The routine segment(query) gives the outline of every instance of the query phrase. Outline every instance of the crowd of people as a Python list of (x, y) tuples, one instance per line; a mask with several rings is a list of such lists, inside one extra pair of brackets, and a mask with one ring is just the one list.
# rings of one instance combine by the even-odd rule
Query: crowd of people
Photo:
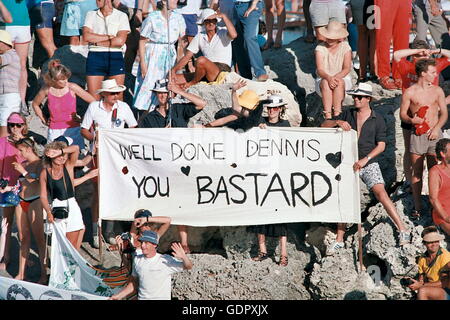
[[(80, 250), (86, 226), (75, 196), (75, 188), (90, 179), (94, 187), (91, 210), (93, 235), (92, 246), (98, 248), (102, 237), (99, 230), (96, 132), (98, 128), (152, 128), (187, 127), (190, 119), (205, 108), (206, 100), (187, 90), (201, 81), (214, 83), (233, 70), (243, 77), (231, 86), (231, 108), (221, 110), (214, 121), (200, 125), (205, 128), (218, 127), (241, 129), (291, 126), (285, 115), (289, 106), (280, 95), (273, 94), (262, 100), (255, 91), (245, 89), (247, 81), (265, 82), (268, 78), (261, 51), (281, 48), (286, 12), (284, 0), (211, 1), (206, 9), (200, 0), (190, 0), (180, 9), (177, 0), (80, 0), (74, 1), (0, 0), (0, 156), (1, 164), (0, 199), (2, 218), (0, 242), (0, 269), (5, 269), (10, 261), (11, 231), (15, 215), (20, 243), (19, 271), (15, 279), (25, 279), (32, 232), (38, 247), (41, 272), (39, 283), (47, 283), (44, 222), (61, 224), (71, 245)], [(414, 219), (424, 215), (422, 189), (425, 158), (429, 174), (429, 199), (433, 209), (432, 216), (435, 226), (427, 228), (422, 237), (427, 251), (419, 262), (419, 276), (407, 285), (422, 299), (449, 299), (449, 254), (439, 244), (450, 232), (450, 136), (447, 106), (450, 100), (439, 85), (445, 69), (450, 66), (450, 51), (443, 48), (450, 32), (438, 0), (393, 1), (389, 0), (303, 0), (306, 25), (305, 42), (315, 43), (316, 89), (323, 102), (323, 126), (358, 132), (358, 158), (353, 167), (398, 228), (398, 246), (410, 243), (411, 236), (386, 190), (378, 158), (387, 146), (385, 118), (370, 106), (374, 98), (373, 83), (378, 83), (384, 90), (402, 90), (400, 114), (405, 150), (403, 165), (405, 180), (402, 188), (414, 196), (414, 210), (408, 214)], [(129, 239), (115, 235), (113, 222), (107, 222), (104, 236), (111, 245), (125, 255), (130, 273), (129, 285), (110, 299), (121, 299), (137, 294), (139, 299), (170, 299), (170, 279), (172, 273), (192, 269), (187, 226), (178, 226), (180, 242), (172, 245), (173, 256), (158, 254), (157, 247), (160, 239), (170, 226), (170, 217), (154, 216), (144, 208), (136, 212)], [(86, 87), (70, 82), (71, 70), (54, 56), (60, 36), (73, 46), (87, 45)], [(40, 42), (49, 60), (46, 71), (42, 73), (43, 84), (27, 109), (28, 51), (32, 35)], [(253, 261), (267, 260), (266, 236), (280, 238), (280, 266), (288, 266), (287, 224), (248, 227), (249, 232), (256, 233), (258, 252)], [(47, 128), (47, 138), (30, 131), (25, 115), (32, 110)], [(345, 224), (337, 224), (337, 239), (327, 248), (326, 255), (332, 255), (344, 247)], [(125, 77), (132, 74), (135, 61), (138, 65), (132, 100), (125, 101)], [(77, 98), (90, 104), (84, 114), (78, 114)], [(342, 108), (345, 95), (353, 97), (354, 107)], [(416, 24), (416, 37), (410, 45), (412, 13)], [(261, 43), (263, 20), (264, 6), (267, 37)], [(357, 83), (353, 86), (352, 73), (359, 60)], [(171, 103), (174, 96), (183, 98), (184, 103)], [(273, 34), (275, 13), (279, 32)], [(36, 148), (38, 144), (44, 149), (42, 159)], [(390, 59), (391, 41), (394, 52)], [(428, 28), (433, 39), (427, 37)]]

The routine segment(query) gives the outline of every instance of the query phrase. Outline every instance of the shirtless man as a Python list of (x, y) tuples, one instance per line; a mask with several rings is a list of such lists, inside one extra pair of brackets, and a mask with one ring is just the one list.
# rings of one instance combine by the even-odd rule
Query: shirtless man
[(443, 90), (439, 87), (432, 84), (437, 75), (436, 64), (435, 59), (423, 59), (416, 62), (416, 73), (418, 77), (418, 82), (403, 92), (400, 114), (401, 120), (405, 122), (413, 125), (410, 143), (410, 151), (412, 167), (412, 188), (415, 208), (412, 214), (413, 217), (419, 218), (422, 207), (421, 201), (422, 181), (423, 170), (425, 155), (427, 160), (428, 170), (437, 163), (435, 149), (437, 141), (442, 137), (442, 133), (441, 129), (447, 120), (447, 109)]

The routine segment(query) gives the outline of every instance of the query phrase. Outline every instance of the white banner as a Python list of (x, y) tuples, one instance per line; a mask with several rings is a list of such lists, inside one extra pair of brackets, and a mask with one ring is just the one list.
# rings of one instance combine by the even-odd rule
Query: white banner
[(65, 290), (52, 288), (50, 287), (33, 283), (4, 277), (0, 277), (0, 300), (104, 300), (108, 298), (89, 294), (82, 292), (73, 292)]
[(360, 223), (359, 177), (352, 167), (357, 158), (357, 135), (355, 131), (345, 132), (341, 130), (321, 128), (272, 128), (264, 129), (254, 128), (244, 133), (225, 128), (204, 129), (198, 128), (158, 129), (99, 129), (99, 158), (100, 180), (99, 192), (100, 218), (108, 220), (132, 220), (135, 211), (142, 208), (149, 209), (153, 214), (171, 216), (173, 224), (197, 226), (221, 226), (266, 224), (290, 222), (329, 222)]
[(59, 224), (53, 224), (52, 242), (51, 251), (51, 270), (49, 286), (54, 288), (93, 294), (100, 296), (109, 297), (121, 290), (122, 287), (112, 288), (106, 284), (100, 276), (101, 273), (97, 272), (80, 254), (67, 239), (64, 232)]

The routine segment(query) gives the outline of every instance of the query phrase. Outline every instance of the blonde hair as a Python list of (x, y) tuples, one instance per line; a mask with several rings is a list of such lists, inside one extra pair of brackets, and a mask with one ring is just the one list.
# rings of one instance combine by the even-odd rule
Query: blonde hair
[[(45, 146), (44, 151), (44, 155), (50, 150), (60, 150), (67, 147), (67, 145), (65, 142), (59, 141), (54, 141), (46, 145)], [(51, 166), (52, 160), (52, 159), (46, 156), (44, 156), (43, 161), (44, 166), (48, 168), (49, 167)]]
[[(25, 116), (18, 112), (13, 112), (9, 115), (8, 119), (14, 114), (18, 115), (24, 122), (24, 126), (22, 128), (22, 135), (26, 136), (28, 133), (28, 126), (27, 121), (25, 117)], [(11, 134), (11, 131), (8, 125), (7, 130), (8, 134)]]
[(66, 66), (62, 65), (60, 60), (58, 59), (54, 59), (49, 61), (48, 66), (48, 70), (44, 75), (44, 80), (49, 87), (57, 81), (60, 80), (62, 76), (67, 79), (71, 78), (72, 73), (71, 72)]

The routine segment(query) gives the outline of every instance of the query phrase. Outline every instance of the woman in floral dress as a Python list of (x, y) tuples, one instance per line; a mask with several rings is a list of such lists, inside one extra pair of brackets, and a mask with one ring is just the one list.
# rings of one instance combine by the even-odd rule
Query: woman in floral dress
[[(186, 27), (185, 22), (181, 14), (171, 11), (169, 14), (169, 25), (170, 33), (168, 39), (168, 32), (166, 16), (167, 14), (167, 9), (164, 1), (160, 1), (156, 4), (158, 10), (151, 12), (142, 24), (139, 48), (140, 63), (136, 80), (135, 90), (134, 107), (143, 111), (152, 111), (157, 103), (157, 99), (152, 90), (156, 81), (165, 78), (170, 70), (175, 65), (176, 59), (176, 54), (175, 43), (184, 36)], [(178, 0), (169, 0), (169, 9), (173, 10), (176, 8)], [(170, 41), (170, 50), (168, 45)]]

